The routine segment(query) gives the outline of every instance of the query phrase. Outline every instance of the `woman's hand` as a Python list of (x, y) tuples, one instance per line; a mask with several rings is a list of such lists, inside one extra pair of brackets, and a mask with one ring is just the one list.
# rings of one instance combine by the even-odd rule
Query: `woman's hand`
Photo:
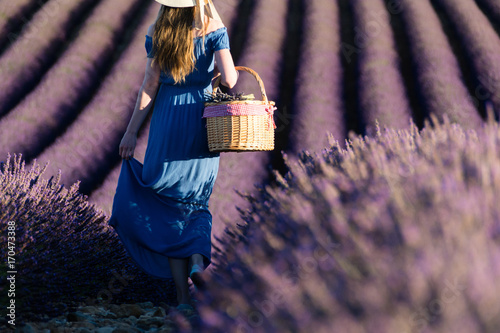
[(129, 160), (133, 157), (135, 148), (136, 146), (137, 139), (137, 135), (126, 132), (123, 137), (120, 144), (119, 149), (119, 153), (122, 158), (122, 159)]

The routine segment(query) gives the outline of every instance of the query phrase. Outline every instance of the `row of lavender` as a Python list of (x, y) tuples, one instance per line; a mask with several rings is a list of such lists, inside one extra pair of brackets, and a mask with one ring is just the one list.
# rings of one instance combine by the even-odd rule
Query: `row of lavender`
[(4, 2), (0, 8), (0, 51), (8, 45), (14, 38), (13, 30), (24, 22), (28, 21), (27, 16), (36, 11), (39, 7), (38, 1), (34, 0), (20, 0), (16, 1), (12, 1), (7, 3)]
[[(74, 32), (75, 22), (79, 21), (85, 12), (89, 10), (98, 3), (98, 0), (83, 0), (79, 1), (59, 0), (50, 0), (39, 9), (29, 22), (26, 22), (19, 35), (10, 36), (10, 47), (0, 56), (0, 75), (2, 79), (0, 83), (0, 117), (8, 112), (37, 85), (45, 73), (54, 63), (60, 51)], [(7, 14), (20, 15), (17, 13), (7, 11)]]
[(297, 88), (294, 101), (294, 113), (289, 144), (290, 150), (296, 152), (303, 150), (319, 151), (327, 145), (326, 133), (330, 133), (337, 138), (345, 137), (344, 115), (342, 110), (344, 110), (342, 81), (343, 73), (341, 57), (341, 37), (339, 20), (340, 14), (339, 7), (335, 1), (326, 2), (321, 0), (311, 0), (304, 3), (304, 25), (299, 70), (296, 83)]
[[(477, 32), (468, 32), (469, 37), (478, 45), (470, 54), (477, 64), (475, 74), (479, 83), (471, 96), (467, 86), (472, 84), (464, 76), (434, 8), (429, 1), (412, 2), (404, 0), (398, 1), (387, 0), (383, 1), (359, 1), (349, 2), (352, 16), (353, 39), (347, 43), (341, 40), (341, 27), (336, 25), (339, 20), (335, 12), (338, 8), (335, 2), (306, 2), (304, 14), (305, 25), (299, 73), (297, 79), (296, 106), (290, 138), (290, 150), (312, 149), (319, 150), (325, 143), (317, 136), (330, 131), (336, 139), (345, 137), (343, 99), (346, 95), (338, 78), (348, 81), (357, 80), (356, 91), (359, 105), (358, 122), (362, 122), (367, 134), (372, 134), (376, 121), (386, 126), (397, 128), (405, 128), (416, 110), (411, 110), (408, 99), (409, 90), (416, 87), (419, 107), (424, 110), (424, 117), (435, 114), (442, 118), (445, 114), (454, 122), (470, 128), (478, 128), (482, 121), (479, 111), (488, 100), (494, 100), (494, 91), (498, 91), (496, 68), (492, 61), (485, 62), (486, 54), (496, 54), (487, 50), (485, 45), (488, 40), (494, 45), (489, 48), (500, 48), (499, 39), (484, 15), (472, 1), (468, 1), (468, 6), (474, 7), (467, 20), (449, 14), (457, 26), (464, 20), (471, 26), (486, 31), (486, 38)], [(404, 59), (406, 65), (413, 69), (406, 79), (412, 81), (409, 85), (402, 76), (400, 59), (391, 27), (392, 20), (397, 19), (403, 21), (405, 40), (398, 42), (409, 49), (410, 59)], [(356, 77), (345, 77), (338, 56), (344, 57), (347, 63), (351, 63), (354, 55), (357, 61), (355, 65)], [(494, 1), (483, 0), (482, 3), (498, 15), (499, 11)], [(469, 45), (465, 36), (458, 42), (462, 45)], [(314, 28), (314, 22), (321, 22), (321, 28)], [(480, 17), (479, 25), (472, 17)], [(314, 13), (314, 6), (321, 8)], [(330, 20), (323, 18), (328, 14)], [(479, 52), (483, 56), (475, 57)]]
[[(433, 0), (432, 2), (439, 8), (442, 9), (449, 18), (460, 39), (463, 49), (473, 69), (476, 81), (472, 98), (479, 103), (492, 102), (495, 110), (500, 110), (500, 37), (493, 27), (485, 14), (474, 1)], [(499, 10), (497, 2), (493, 0), (482, 0), (481, 2), (493, 11), (498, 19)]]
[(467, 127), (477, 128), (481, 122), (475, 103), (469, 94), (465, 85), (459, 65), (445, 34), (441, 27), (441, 23), (429, 0), (418, 1), (402, 0), (403, 9), (401, 13), (403, 19), (411, 55), (414, 66), (414, 75), (424, 108), (428, 114), (432, 113), (441, 117), (446, 114), (452, 121)]
[[(82, 107), (97, 89), (100, 85), (102, 74), (112, 62), (112, 58), (118, 47), (117, 42), (127, 27), (131, 16), (136, 13), (138, 6), (142, 3), (138, 0), (102, 0), (87, 20), (76, 38), (30, 94), (7, 115), (0, 119), (0, 138), (1, 154), (22, 152), (26, 160), (30, 159), (39, 154), (58, 134), (63, 132), (80, 111)], [(20, 127), (23, 131), (19, 132)]]
[(390, 24), (391, 16), (400, 14), (401, 7), (395, 6), (387, 6), (383, 0), (357, 0), (349, 2), (352, 8), (355, 34), (353, 49), (358, 53), (358, 86), (359, 105), (365, 126), (366, 134), (373, 135), (376, 121), (389, 127), (401, 129), (407, 127), (411, 114), (402, 77), (399, 66), (399, 58)]
[(492, 15), (492, 18), (498, 21), (500, 18), (500, 4), (498, 1), (492, 0), (476, 0), (476, 1), (479, 5), (483, 6), (484, 10)]

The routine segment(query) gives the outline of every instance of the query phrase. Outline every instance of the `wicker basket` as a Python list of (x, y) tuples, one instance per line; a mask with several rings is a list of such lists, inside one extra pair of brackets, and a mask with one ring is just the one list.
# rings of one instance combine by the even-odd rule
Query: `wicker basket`
[[(236, 70), (240, 71), (243, 70), (253, 75), (257, 81), (261, 90), (262, 100), (250, 100), (234, 101), (214, 103), (205, 103), (205, 108), (203, 117), (207, 119), (208, 144), (210, 152), (219, 152), (266, 151), (274, 149), (274, 129), (276, 128), (273, 117), (274, 108), (275, 102), (268, 101), (263, 82), (257, 73), (249, 68), (237, 65)], [(213, 86), (215, 92), (219, 85), (221, 77), (216, 78)]]

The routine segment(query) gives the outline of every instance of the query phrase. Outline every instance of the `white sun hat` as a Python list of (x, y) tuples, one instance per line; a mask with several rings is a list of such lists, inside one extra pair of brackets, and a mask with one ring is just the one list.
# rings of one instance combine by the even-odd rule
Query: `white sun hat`
[(211, 18), (215, 20), (222, 21), (212, 1), (213, 0), (154, 0), (161, 4), (170, 7), (179, 7), (177, 8), (186, 7), (196, 7), (195, 18), (195, 29), (204, 29), (204, 18), (205, 14)]
[(166, 6), (173, 7), (192, 7), (197, 5), (197, 1), (195, 0), (155, 0), (158, 2)]

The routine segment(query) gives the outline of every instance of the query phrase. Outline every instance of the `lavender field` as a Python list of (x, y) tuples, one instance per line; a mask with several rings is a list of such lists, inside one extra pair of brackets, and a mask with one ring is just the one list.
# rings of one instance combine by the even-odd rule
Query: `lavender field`
[[(269, 99), (276, 102), (276, 149), (272, 152), (222, 154), (219, 174), (210, 203), (214, 224), (215, 263), (211, 268), (211, 287), (199, 302), (205, 332), (263, 332), (330, 332), (333, 326), (348, 332), (500, 332), (500, 289), (495, 282), (499, 277), (500, 183), (500, 6), (493, 0), (214, 0), (229, 32), (234, 63), (255, 69), (264, 81)], [(82, 302), (96, 302), (110, 280), (102, 258), (108, 258), (111, 270), (139, 281), (112, 295), (112, 302), (173, 300), (171, 288), (138, 272), (107, 224), (120, 167), (118, 145), (133, 110), (146, 63), (144, 37), (159, 8), (154, 1), (120, 0), (26, 0), (0, 2), (0, 163), (0, 202), (1, 242), (6, 236), (7, 221), (18, 220), (21, 268), (26, 272), (20, 294), (25, 296), (25, 310), (55, 315)], [(235, 89), (259, 96), (257, 82), (243, 72)], [(140, 132), (135, 158), (142, 160), (147, 144), (148, 122)], [(92, 280), (83, 278), (90, 269), (95, 274)], [(47, 282), (46, 288), (35, 287), (35, 281)], [(69, 281), (76, 281), (78, 288), (69, 288)]]

